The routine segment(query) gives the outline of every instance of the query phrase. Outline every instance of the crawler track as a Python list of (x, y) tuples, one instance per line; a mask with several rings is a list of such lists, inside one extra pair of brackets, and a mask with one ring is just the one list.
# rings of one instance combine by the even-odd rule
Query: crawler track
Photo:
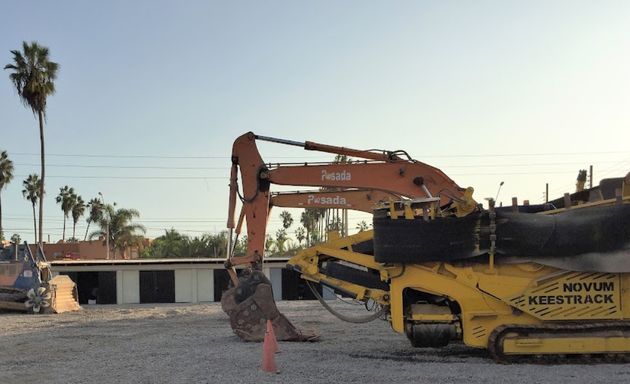
[(617, 338), (630, 338), (630, 322), (599, 322), (586, 324), (557, 324), (535, 325), (504, 325), (495, 329), (489, 337), (488, 348), (495, 361), (504, 364), (573, 364), (630, 363), (630, 350), (610, 352), (585, 353), (574, 350), (568, 350), (561, 353), (543, 353), (534, 351), (530, 353), (514, 354), (504, 352), (504, 342), (509, 339), (514, 340), (535, 340), (581, 338), (587, 343), (588, 339)]

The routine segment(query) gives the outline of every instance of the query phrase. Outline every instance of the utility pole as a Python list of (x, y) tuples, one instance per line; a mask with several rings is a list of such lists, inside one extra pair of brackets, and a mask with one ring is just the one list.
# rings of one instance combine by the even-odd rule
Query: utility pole
[(109, 211), (106, 206), (105, 203), (103, 195), (101, 192), (98, 192), (101, 198), (103, 203), (103, 207), (107, 210), (106, 223), (106, 259), (109, 260), (109, 254), (110, 250), (109, 243), (109, 222), (110, 220), (109, 215)]
[(545, 200), (545, 202), (549, 203), (549, 185), (550, 184), (546, 183)]

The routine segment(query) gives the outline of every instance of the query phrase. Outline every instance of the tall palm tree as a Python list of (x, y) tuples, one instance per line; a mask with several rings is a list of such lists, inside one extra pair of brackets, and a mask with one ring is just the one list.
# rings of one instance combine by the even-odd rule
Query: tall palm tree
[(84, 241), (87, 240), (88, 233), (91, 222), (98, 222), (103, 216), (103, 212), (104, 208), (101, 200), (97, 198), (92, 198), (87, 204), (88, 211), (87, 226), (85, 234)]
[(9, 159), (6, 151), (0, 151), (0, 239), (4, 238), (3, 237), (2, 215), (1, 192), (10, 182), (13, 178), (13, 171), (14, 169), (13, 162)]
[(37, 174), (30, 174), (27, 179), (22, 182), (24, 188), (22, 191), (24, 198), (31, 202), (33, 208), (33, 212), (35, 243), (37, 243), (38, 236), (37, 235), (37, 227), (36, 212), (35, 207), (37, 203), (41, 196), (41, 181)]
[[(147, 231), (143, 225), (132, 222), (134, 218), (138, 218), (140, 215), (138, 211), (134, 209), (127, 209), (121, 208), (115, 211), (113, 206), (107, 204), (106, 209), (107, 213), (98, 222), (100, 229), (91, 233), (89, 239), (100, 238), (106, 239), (108, 231), (109, 233), (109, 243), (115, 259), (117, 250), (124, 259), (124, 252), (130, 247), (136, 245), (140, 245), (143, 239), (143, 235)], [(109, 219), (109, 231), (108, 230), (108, 217)], [(106, 245), (106, 240), (102, 242)], [(140, 231), (142, 234), (138, 234)]]
[(322, 220), (325, 209), (317, 208), (308, 208), (304, 210), (301, 216), (301, 222), (306, 230), (307, 247), (309, 244), (313, 244), (319, 241), (319, 237), (322, 231), (320, 227), (320, 223)]
[(66, 185), (60, 189), (60, 193), (56, 198), (56, 203), (61, 205), (61, 209), (64, 215), (63, 234), (62, 240), (66, 239), (65, 235), (66, 231), (66, 221), (76, 201), (76, 195), (73, 188)]
[(12, 50), (13, 58), (13, 63), (7, 65), (3, 68), (14, 71), (10, 74), (10, 79), (18, 95), (25, 107), (30, 108), (39, 121), (41, 168), (41, 179), (39, 213), (39, 240), (41, 245), (43, 234), (43, 204), (45, 172), (45, 156), (44, 123), (46, 117), (47, 97), (56, 93), (54, 82), (56, 80), (60, 64), (50, 61), (48, 48), (34, 41), (29, 44), (24, 40), (22, 52), (18, 50)]
[(73, 220), (73, 236), (72, 234), (73, 241), (78, 241), (75, 236), (76, 229), (76, 225), (80, 218), (81, 217), (85, 214), (86, 206), (84, 201), (81, 196), (76, 196), (75, 194), (76, 198), (75, 203), (73, 207), (72, 208), (71, 212)]
[(21, 243), (21, 236), (18, 234), (16, 233), (12, 235), (11, 239), (10, 239), (12, 243), (17, 244)]

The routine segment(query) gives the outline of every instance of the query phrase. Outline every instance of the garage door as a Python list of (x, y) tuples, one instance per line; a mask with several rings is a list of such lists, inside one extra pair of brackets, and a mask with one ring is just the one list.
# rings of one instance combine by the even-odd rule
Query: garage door
[(140, 283), (140, 303), (175, 303), (175, 282), (174, 271), (170, 270), (162, 270), (158, 271), (139, 271)]

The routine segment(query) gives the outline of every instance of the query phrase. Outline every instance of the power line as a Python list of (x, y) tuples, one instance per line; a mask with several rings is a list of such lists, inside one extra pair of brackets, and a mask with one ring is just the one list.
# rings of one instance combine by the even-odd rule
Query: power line
[(628, 167), (627, 163), (628, 164), (630, 165), (630, 158), (628, 158), (624, 160), (611, 167), (606, 168), (600, 172), (604, 176), (605, 176), (609, 175), (622, 169), (624, 169), (624, 167)]
[[(126, 158), (149, 159), (195, 159), (193, 160), (202, 159), (221, 159), (228, 160), (232, 158), (229, 156), (177, 156), (155, 155), (106, 155), (84, 154), (61, 154), (47, 153), (46, 156), (55, 157), (76, 157), (99, 158)], [(269, 157), (278, 159), (283, 158), (289, 159), (298, 158), (323, 158), (324, 155), (320, 156), (277, 156)], [(12, 152), (11, 155), (32, 156), (40, 156), (40, 153)]]
[[(159, 166), (123, 166), (101, 165), (87, 165), (65, 164), (46, 164), (46, 167), (57, 167), (80, 168), (96, 168), (119, 169), (160, 169), (183, 170), (228, 170), (231, 168), (229, 166), (221, 167), (181, 167)], [(41, 164), (20, 164), (18, 163), (13, 166), (35, 166), (39, 167)]]
[(603, 152), (562, 152), (540, 153), (526, 153), (504, 154), (478, 154), (456, 155), (427, 155), (422, 157), (427, 158), (448, 158), (471, 157), (506, 157), (529, 156), (564, 156), (581, 155), (579, 156), (610, 154), (618, 154), (627, 153), (627, 151), (605, 151)]
[[(77, 157), (100, 158), (139, 158), (158, 159), (162, 159), (166, 158), (171, 159), (228, 159), (231, 157), (225, 156), (167, 156), (161, 155), (157, 156), (149, 155), (107, 155), (85, 154), (48, 154), (47, 152), (46, 156), (57, 157)], [(13, 152), (12, 155), (40, 156), (40, 153)]]
[[(229, 174), (224, 177), (215, 177), (193, 176), (90, 176), (80, 175), (76, 176), (70, 175), (46, 175), (46, 178), (56, 178), (79, 179), (115, 179), (138, 180), (206, 180), (210, 179), (225, 180), (229, 180)], [(14, 177), (22, 178), (23, 177), (28, 177), (25, 175), (15, 175)]]
[[(547, 166), (555, 166), (578, 165), (584, 165), (584, 162), (570, 162), (564, 163), (557, 162), (553, 163), (540, 163), (518, 164), (490, 164), (468, 165), (445, 165), (442, 167), (455, 168), (471, 168), (490, 167), (488, 168), (497, 167), (524, 167)], [(592, 164), (617, 164), (617, 162), (595, 162)]]
[[(506, 157), (529, 156), (553, 156), (580, 155), (582, 156), (589, 155), (614, 154), (627, 153), (627, 151), (604, 151), (600, 152), (561, 152), (539, 153), (521, 153), (499, 154), (469, 154), (447, 155), (424, 155), (423, 158), (457, 158), (480, 157)], [(107, 155), (85, 154), (60, 154), (52, 153), (45, 156), (58, 157), (77, 157), (100, 158), (135, 158), (158, 159), (230, 159), (230, 156), (177, 156), (155, 155)], [(40, 153), (14, 152), (10, 155), (40, 156)], [(276, 156), (272, 158), (308, 158), (304, 156)], [(310, 158), (320, 158), (324, 155), (315, 157), (307, 157)]]
[[(229, 180), (229, 174), (223, 177), (203, 176), (98, 176), (76, 175), (46, 175), (47, 178), (83, 179), (112, 179), (135, 180)], [(575, 170), (560, 171), (547, 171), (525, 172), (495, 173), (459, 173), (450, 174), (450, 176), (496, 176), (519, 175), (557, 174), (564, 174), (573, 173)], [(20, 178), (27, 177), (27, 175), (15, 175), (14, 177)]]
[[(46, 167), (87, 168), (116, 169), (157, 169), (161, 170), (165, 169), (174, 170), (229, 170), (230, 166), (218, 167), (196, 167), (192, 166), (188, 167), (158, 166), (127, 166), (105, 165), (89, 165), (67, 164), (47, 164)], [(516, 164), (489, 164), (467, 165), (445, 165), (446, 167), (453, 168), (468, 168), (491, 167), (522, 167), (545, 166), (578, 165), (583, 165), (585, 162), (566, 162), (562, 163), (556, 162), (554, 163), (538, 163)], [(24, 164), (16, 163), (15, 166), (28, 166), (39, 167), (41, 164)], [(595, 164), (617, 164), (617, 162), (595, 162)]]

